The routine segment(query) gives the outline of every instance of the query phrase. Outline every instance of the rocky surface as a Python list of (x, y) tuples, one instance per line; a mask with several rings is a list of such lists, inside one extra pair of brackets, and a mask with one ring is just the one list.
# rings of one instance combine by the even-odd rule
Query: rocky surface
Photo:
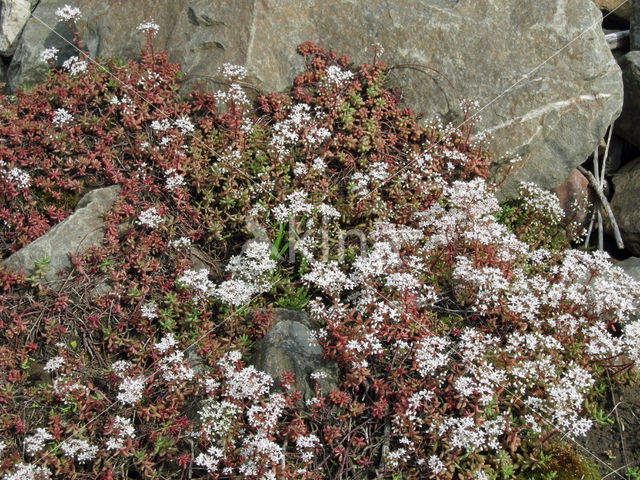
[[(207, 0), (168, 1), (159, 6), (157, 0), (124, 1), (118, 9), (108, 2), (89, 0), (82, 3), (83, 17), (76, 23), (82, 39), (92, 56), (136, 57), (143, 40), (135, 26), (152, 18), (161, 28), (154, 45), (169, 52), (170, 60), (180, 62), (187, 76), (183, 88), (219, 88), (214, 81), (223, 62), (247, 65), (250, 73), (249, 81), (266, 90), (284, 90), (301, 70), (304, 60), (295, 53), (297, 44), (310, 40), (350, 56), (354, 62), (372, 61), (372, 53), (366, 48), (377, 41), (386, 48), (383, 58), (389, 65), (419, 65), (421, 69), (395, 68), (389, 78), (403, 93), (408, 106), (448, 122), (460, 122), (459, 99), (468, 98), (486, 106), (477, 127), (495, 135), (491, 147), (497, 157), (492, 174), (496, 180), (504, 175), (507, 159), (499, 160), (508, 152), (520, 154), (523, 160), (516, 165), (500, 192), (503, 198), (515, 197), (520, 180), (532, 181), (551, 189), (565, 180), (573, 169), (587, 158), (621, 108), (622, 90), (621, 76), (600, 29), (591, 27), (597, 25), (602, 14), (590, 0), (516, 0), (508, 2), (465, 0), (435, 0), (427, 3), (417, 0), (353, 2), (334, 0), (309, 0), (301, 4), (298, 0), (240, 0), (233, 2), (211, 2)], [(31, 85), (44, 77), (47, 66), (38, 59), (41, 49), (53, 45), (61, 49), (59, 63), (72, 54), (62, 37), (70, 39), (69, 27), (56, 23), (54, 12), (66, 0), (41, 0), (24, 29), (11, 62), (7, 82), (10, 89)]]
[(295, 374), (295, 388), (301, 391), (304, 401), (314, 397), (315, 380), (310, 377), (311, 374), (320, 372), (327, 377), (320, 380), (320, 389), (326, 393), (332, 389), (337, 383), (337, 366), (329, 364), (322, 358), (322, 348), (316, 343), (312, 343), (311, 331), (314, 327), (306, 313), (282, 309), (275, 309), (274, 324), (268, 333), (261, 339), (256, 348), (256, 352), (251, 363), (259, 370), (266, 372), (277, 381), (285, 371), (290, 371)]
[(120, 191), (120, 186), (116, 185), (88, 192), (79, 202), (74, 213), (63, 221), (52, 228), (45, 234), (16, 252), (1, 263), (14, 271), (24, 270), (27, 275), (33, 274), (35, 261), (47, 256), (50, 260), (49, 270), (45, 275), (45, 281), (54, 282), (57, 278), (57, 272), (71, 267), (71, 263), (68, 257), (68, 253), (79, 253), (93, 246), (101, 245), (104, 237), (103, 222), (102, 215), (109, 210), (115, 201)]
[(626, 273), (632, 277), (637, 281), (640, 282), (640, 257), (631, 257), (615, 264), (622, 268)]
[(622, 167), (613, 177), (614, 193), (610, 203), (621, 233), (626, 249), (636, 255), (640, 255), (640, 157)]
[(574, 205), (582, 199), (593, 201), (590, 194), (589, 185), (589, 181), (578, 169), (574, 169), (567, 180), (551, 191), (558, 197), (558, 199), (565, 215), (565, 223), (575, 222), (585, 229), (587, 227), (590, 219), (589, 213), (585, 210), (576, 210)]
[(18, 38), (30, 15), (32, 4), (36, 3), (32, 0), (0, 0), (0, 55), (5, 56), (10, 56), (13, 54)]
[(631, 3), (633, 3), (633, 10), (632, 15), (630, 21), (630, 50), (640, 50), (640, 1), (635, 0)]
[(596, 5), (602, 10), (606, 12), (612, 12), (618, 17), (627, 20), (629, 20), (632, 14), (632, 0), (628, 1), (624, 0), (593, 0)]
[(624, 104), (621, 115), (616, 122), (616, 132), (621, 136), (634, 145), (640, 148), (640, 51), (631, 51), (619, 59), (619, 64), (623, 74), (624, 88)]

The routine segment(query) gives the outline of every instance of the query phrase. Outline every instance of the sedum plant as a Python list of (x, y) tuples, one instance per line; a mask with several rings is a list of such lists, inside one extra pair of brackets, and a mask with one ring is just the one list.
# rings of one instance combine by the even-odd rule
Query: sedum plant
[[(0, 100), (0, 253), (5, 259), (69, 215), (84, 192), (117, 183), (122, 191), (106, 218), (104, 246), (71, 256), (73, 269), (55, 291), (39, 275), (28, 278), (0, 267), (0, 433), (0, 479), (87, 478), (351, 479), (382, 478), (483, 479), (552, 476), (558, 438), (580, 439), (592, 427), (584, 405), (604, 370), (619, 372), (638, 360), (638, 321), (630, 321), (638, 299), (639, 287), (603, 254), (572, 250), (566, 242), (539, 242), (545, 226), (527, 222), (541, 205), (554, 216), (553, 200), (533, 188), (508, 227), (498, 221), (500, 207), (486, 178), (490, 156), (481, 144), (470, 141), (471, 126), (422, 125), (385, 85), (385, 70), (377, 46), (372, 64), (354, 67), (347, 58), (308, 42), (298, 47), (307, 64), (288, 93), (261, 93), (254, 103), (243, 89), (244, 67), (224, 65), (225, 90), (179, 97), (180, 70), (152, 47), (157, 26), (150, 21), (138, 27), (147, 39), (139, 61), (90, 60), (81, 53), (33, 90)], [(276, 381), (246, 362), (273, 322), (272, 307), (280, 305), (305, 309), (319, 325), (313, 336), (340, 371), (335, 388), (323, 390), (323, 372), (314, 372), (315, 396), (304, 401), (290, 373)], [(46, 49), (42, 60), (52, 62), (57, 52)], [(68, 8), (61, 19), (80, 14)]]

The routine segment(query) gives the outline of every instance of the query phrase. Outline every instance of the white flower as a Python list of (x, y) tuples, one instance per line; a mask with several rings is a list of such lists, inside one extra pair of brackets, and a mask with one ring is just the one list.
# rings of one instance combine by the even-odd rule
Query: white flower
[(193, 132), (195, 127), (188, 117), (183, 116), (174, 121), (174, 126), (184, 135)]
[(74, 56), (67, 59), (63, 64), (63, 69), (70, 73), (70, 74), (75, 75), (86, 71), (88, 64), (87, 62), (82, 60), (77, 56)]
[(163, 354), (174, 347), (174, 346), (179, 345), (172, 333), (168, 333), (157, 343), (152, 347), (160, 353)]
[(7, 180), (11, 182), (15, 182), (20, 189), (24, 189), (28, 188), (30, 184), (31, 179), (30, 175), (17, 167), (12, 169), (5, 174)]
[(185, 181), (183, 176), (175, 173), (175, 169), (169, 169), (164, 172), (167, 177), (166, 181), (165, 186), (169, 191), (173, 191), (180, 187), (184, 185)]
[(66, 3), (63, 7), (59, 8), (54, 12), (59, 21), (74, 21), (78, 20), (81, 16), (81, 12), (79, 8), (75, 7), (72, 7)]
[(319, 157), (316, 157), (313, 161), (311, 169), (316, 171), (320, 173), (323, 173), (326, 169), (327, 166), (323, 159)]
[(135, 438), (135, 430), (130, 419), (119, 416), (114, 417), (112, 436), (106, 443), (108, 450), (121, 448), (123, 445), (125, 440), (129, 438)]
[(40, 451), (44, 448), (46, 441), (53, 439), (53, 436), (47, 432), (44, 428), (37, 428), (35, 434), (24, 439), (24, 444), (26, 452), (30, 455), (33, 455)]
[(202, 297), (210, 295), (214, 288), (214, 285), (208, 278), (209, 273), (207, 269), (200, 269), (199, 271), (191, 270), (186, 270), (181, 277), (178, 278), (177, 282), (196, 289)]
[(56, 371), (60, 369), (65, 364), (65, 360), (63, 357), (57, 356), (49, 360), (43, 368), (44, 371), (51, 373)]
[(161, 216), (157, 214), (157, 211), (155, 207), (152, 207), (140, 213), (138, 217), (139, 223), (148, 227), (152, 229), (156, 228), (163, 220)]
[(172, 240), (168, 243), (169, 246), (176, 249), (188, 249), (191, 245), (191, 241), (189, 238), (185, 237), (179, 237), (178, 239)]
[(306, 462), (311, 462), (313, 458), (313, 451), (320, 445), (320, 441), (318, 437), (312, 434), (305, 436), (299, 436), (296, 440), (296, 449), (300, 452), (302, 460)]
[(123, 403), (127, 403), (133, 405), (137, 403), (142, 398), (142, 394), (146, 383), (145, 377), (140, 376), (135, 378), (129, 377), (124, 378), (119, 387), (119, 392), (117, 396), (117, 400)]
[(132, 363), (124, 360), (118, 360), (111, 365), (111, 368), (116, 375), (120, 377), (122, 377), (133, 365)]
[(206, 453), (201, 453), (196, 457), (195, 462), (196, 465), (206, 468), (208, 472), (212, 474), (216, 472), (218, 465), (224, 458), (224, 453), (219, 447), (211, 446)]
[(159, 132), (165, 131), (170, 129), (171, 128), (171, 124), (169, 120), (168, 119), (164, 119), (159, 121), (155, 120), (151, 123), (151, 127), (154, 131)]
[(39, 59), (44, 62), (55, 61), (57, 60), (57, 55), (59, 51), (60, 50), (55, 47), (49, 47), (41, 52)]
[(154, 302), (149, 303), (149, 304), (141, 306), (141, 315), (143, 318), (152, 319), (157, 318), (157, 306)]
[(163, 358), (159, 362), (163, 377), (165, 381), (170, 382), (174, 380), (178, 380), (185, 381), (193, 379), (195, 372), (184, 364), (184, 352), (175, 352), (170, 355)]
[(46, 480), (51, 478), (51, 471), (46, 467), (37, 467), (30, 464), (20, 463), (16, 465), (16, 470), (12, 473), (8, 473), (3, 476), (1, 480)]
[(338, 66), (329, 66), (326, 71), (326, 76), (323, 80), (322, 85), (326, 88), (340, 88), (344, 86), (346, 82), (350, 81), (354, 75), (351, 71), (347, 71), (343, 70)]
[(159, 30), (159, 26), (151, 21), (147, 22), (146, 22), (139, 24), (136, 28), (137, 30), (142, 31), (153, 36), (155, 36)]
[(227, 80), (243, 80), (247, 74), (247, 70), (244, 66), (234, 65), (230, 63), (224, 63), (221, 68), (222, 74)]
[(52, 120), (53, 125), (58, 128), (59, 128), (68, 123), (73, 119), (72, 115), (64, 108), (58, 108), (54, 113)]
[(67, 456), (76, 460), (81, 464), (82, 464), (88, 461), (92, 461), (96, 456), (98, 452), (98, 447), (89, 443), (86, 440), (74, 439), (63, 441), (60, 447)]

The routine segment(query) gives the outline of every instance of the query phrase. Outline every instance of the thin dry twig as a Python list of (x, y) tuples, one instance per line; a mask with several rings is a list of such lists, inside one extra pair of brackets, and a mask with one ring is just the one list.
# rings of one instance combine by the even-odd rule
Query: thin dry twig
[(598, 181), (592, 173), (580, 166), (577, 168), (581, 173), (587, 177), (591, 186), (594, 190), (599, 200), (611, 222), (618, 248), (622, 249), (625, 247), (616, 221), (608, 201), (601, 188)]

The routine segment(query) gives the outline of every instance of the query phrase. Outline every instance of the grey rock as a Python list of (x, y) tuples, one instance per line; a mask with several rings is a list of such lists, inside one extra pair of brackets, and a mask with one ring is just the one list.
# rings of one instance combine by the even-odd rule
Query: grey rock
[(0, 84), (6, 82), (8, 67), (8, 62), (5, 61), (5, 59), (0, 57)]
[(49, 69), (49, 64), (40, 60), (40, 54), (45, 48), (56, 47), (59, 51), (56, 66), (60, 67), (65, 60), (77, 53), (73, 44), (73, 35), (67, 24), (63, 22), (57, 22), (55, 15), (55, 10), (65, 5), (69, 1), (61, 0), (44, 0), (38, 3), (30, 18), (27, 22), (18, 41), (8, 69), (7, 80), (8, 91), (12, 92), (19, 88), (28, 89), (45, 78)]
[(640, 255), (640, 157), (627, 164), (618, 171), (612, 178), (614, 186), (614, 193), (610, 203), (614, 215), (622, 236), (626, 249), (636, 255)]
[(322, 356), (322, 348), (316, 343), (312, 343), (311, 330), (316, 327), (305, 313), (282, 309), (275, 309), (275, 320), (273, 326), (258, 344), (252, 362), (256, 369), (266, 372), (277, 381), (286, 370), (295, 373), (295, 387), (303, 394), (303, 399), (308, 400), (314, 396), (314, 389), (315, 381), (309, 376), (316, 372), (323, 372), (326, 377), (320, 381), (320, 388), (323, 393), (327, 393), (337, 385), (338, 365), (327, 363)]
[(15, 49), (17, 40), (31, 13), (31, 0), (0, 0), (0, 55), (7, 56), (11, 56)]
[(630, 276), (636, 281), (640, 282), (640, 257), (631, 257), (624, 260), (616, 263), (616, 267), (617, 266), (621, 268)]
[[(632, 257), (616, 263), (616, 265), (624, 270), (626, 274), (633, 278), (636, 282), (640, 282), (640, 257)], [(637, 308), (631, 317), (631, 321), (634, 321), (640, 318), (640, 308)]]
[(625, 20), (629, 20), (632, 14), (632, 0), (628, 2), (623, 0), (593, 0), (598, 7), (600, 9), (605, 12), (611, 12), (617, 17)]
[(640, 147), (640, 51), (631, 51), (619, 59), (620, 67), (622, 71), (624, 86), (624, 102), (622, 112), (615, 125), (616, 134), (617, 133), (635, 146)]
[(632, 0), (632, 5), (633, 11), (630, 20), (630, 50), (640, 50), (640, 0)]
[(79, 253), (93, 246), (101, 245), (104, 237), (103, 221), (102, 217), (111, 207), (119, 194), (120, 186), (114, 185), (89, 192), (81, 199), (72, 215), (53, 227), (45, 234), (16, 252), (1, 263), (14, 271), (24, 270), (27, 275), (33, 274), (35, 261), (47, 256), (50, 260), (49, 270), (45, 275), (45, 281), (54, 282), (57, 278), (57, 272), (72, 267), (67, 253)]
[[(490, 147), (496, 158), (492, 166), (492, 179), (501, 180), (509, 165), (505, 153), (519, 154), (523, 160), (514, 166), (499, 193), (502, 199), (516, 197), (520, 180), (533, 181), (550, 190), (564, 181), (573, 169), (589, 156), (613, 119), (619, 115), (622, 103), (621, 74), (598, 25), (601, 13), (591, 0), (514, 0), (510, 2), (466, 0), (412, 0), (356, 2), (352, 0), (243, 0), (212, 2), (203, 0), (167, 1), (160, 5), (154, 0), (125, 1), (119, 9), (107, 2), (88, 0), (82, 4), (83, 16), (76, 25), (92, 56), (138, 57), (144, 36), (134, 27), (152, 17), (161, 28), (154, 42), (156, 48), (166, 50), (171, 61), (180, 62), (186, 76), (182, 89), (219, 89), (219, 67), (225, 62), (246, 65), (250, 75), (247, 79), (263, 90), (284, 90), (290, 85), (294, 76), (302, 71), (304, 61), (296, 52), (296, 46), (307, 39), (350, 56), (354, 63), (373, 60), (366, 48), (377, 41), (386, 49), (383, 58), (389, 65), (418, 64), (427, 67), (423, 72), (397, 67), (389, 76), (389, 83), (402, 91), (407, 107), (455, 123), (463, 119), (457, 104), (464, 98), (478, 101), (484, 108), (477, 128), (494, 134)], [(45, 75), (46, 66), (36, 61), (40, 51), (54, 41), (50, 30), (32, 18), (26, 25), (11, 66), (8, 83), (10, 88), (32, 84)], [(66, 0), (42, 0), (34, 14), (57, 29), (53, 10)]]

